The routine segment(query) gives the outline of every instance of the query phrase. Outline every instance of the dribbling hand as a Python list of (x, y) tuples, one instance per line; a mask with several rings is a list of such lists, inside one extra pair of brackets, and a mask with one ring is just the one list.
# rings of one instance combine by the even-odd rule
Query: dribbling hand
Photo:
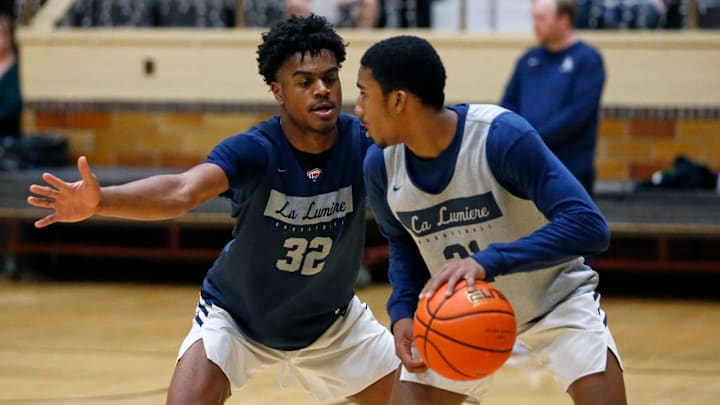
[(471, 257), (460, 260), (446, 263), (441, 267), (440, 271), (429, 280), (424, 287), (419, 296), (420, 299), (427, 298), (431, 298), (442, 284), (447, 283), (445, 294), (449, 296), (453, 294), (454, 288), (457, 283), (462, 280), (466, 280), (469, 292), (475, 290), (475, 280), (485, 280), (485, 269), (475, 260)]
[(426, 371), (427, 367), (422, 359), (414, 359), (412, 355), (413, 333), (413, 318), (402, 318), (394, 323), (393, 328), (393, 333), (395, 341), (395, 348), (396, 354), (404, 366), (409, 372), (418, 373)]
[(38, 196), (28, 196), (27, 204), (41, 208), (51, 208), (54, 212), (35, 222), (35, 227), (40, 228), (59, 222), (78, 222), (88, 218), (95, 214), (100, 201), (100, 186), (98, 180), (91, 171), (86, 158), (82, 155), (77, 162), (77, 167), (82, 179), (73, 183), (66, 182), (50, 173), (43, 173), (42, 178), (49, 186), (32, 184), (29, 188), (30, 192)]

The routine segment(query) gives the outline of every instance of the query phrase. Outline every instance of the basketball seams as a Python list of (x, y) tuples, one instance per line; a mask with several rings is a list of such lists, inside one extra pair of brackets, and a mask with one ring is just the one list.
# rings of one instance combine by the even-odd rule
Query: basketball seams
[[(492, 286), (480, 280), (476, 280), (476, 294), (463, 292), (468, 288), (463, 279), (448, 295), (440, 288), (432, 298), (420, 300), (414, 317), (415, 323), (413, 338), (416, 348), (427, 367), (450, 379), (461, 380), (469, 380), (483, 378), (491, 374), (504, 363), (511, 354), (515, 339), (516, 327), (514, 311), (501, 292)], [(475, 331), (469, 335), (462, 330), (466, 326)], [(513, 335), (511, 341), (506, 340), (512, 331)], [(458, 339), (467, 339), (475, 343), (468, 343)], [(473, 317), (477, 317), (481, 322), (475, 323)]]
[(432, 330), (433, 333), (450, 341), (458, 344), (472, 349), (477, 350), (495, 353), (507, 353), (512, 351), (512, 346), (508, 349), (493, 349), (485, 347), (478, 346), (458, 340), (436, 330)]
[(495, 310), (479, 310), (477, 311), (471, 312), (445, 317), (434, 316), (432, 319), (434, 320), (436, 319), (442, 321), (444, 321), (465, 318), (463, 317), (468, 317), (480, 314), (499, 314), (513, 316), (515, 314), (511, 311)]
[(485, 377), (487, 375), (473, 376), (465, 373), (460, 370), (456, 367), (450, 362), (448, 360), (443, 354), (439, 347), (431, 341), (425, 339), (425, 344), (430, 344), (432, 348), (434, 348), (436, 352), (446, 365), (458, 374), (472, 380), (473, 379), (477, 379)]
[[(434, 318), (432, 315), (429, 315), (429, 318), (422, 337), (423, 341), (423, 348), (422, 352), (425, 353), (427, 352), (427, 344), (428, 340), (427, 337), (429, 333), (431, 323)], [(429, 308), (428, 309), (426, 306), (426, 313), (430, 314), (429, 312)], [(429, 300), (427, 300), (426, 303), (428, 307), (429, 307)], [(426, 360), (428, 363), (430, 362)]]
[[(435, 312), (432, 312), (430, 308), (430, 299), (426, 300), (426, 313), (430, 316), (424, 332), (423, 339), (423, 353), (427, 353), (428, 335), (431, 329), (431, 325), (434, 319), (436, 319), (435, 315), (439, 312), (443, 305), (443, 304), (447, 302), (449, 298), (447, 295), (437, 306)], [(447, 364), (447, 361), (440, 351), (435, 345), (430, 342), (433, 347), (437, 350), (440, 355), (445, 361)], [(426, 366), (430, 367), (429, 359), (425, 359)]]

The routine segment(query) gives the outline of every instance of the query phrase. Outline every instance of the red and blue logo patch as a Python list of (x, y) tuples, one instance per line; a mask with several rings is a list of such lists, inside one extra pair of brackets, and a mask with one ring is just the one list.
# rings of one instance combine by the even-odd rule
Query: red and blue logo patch
[(306, 172), (308, 178), (314, 182), (317, 181), (322, 173), (322, 170), (318, 168), (316, 168)]

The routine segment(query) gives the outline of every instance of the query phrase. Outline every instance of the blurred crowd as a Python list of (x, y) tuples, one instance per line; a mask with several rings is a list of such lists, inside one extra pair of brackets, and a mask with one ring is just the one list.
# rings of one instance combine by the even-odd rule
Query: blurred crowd
[(85, 27), (106, 26), (169, 27), (193, 27), (225, 28), (241, 26), (250, 27), (268, 27), (290, 15), (305, 15), (313, 13), (325, 16), (337, 27), (377, 28), (388, 27), (430, 27), (431, 0), (234, 0), (77, 0), (60, 24), (64, 25)]
[[(139, 27), (201, 27), (205, 28), (268, 27), (290, 14), (305, 15), (311, 12), (327, 17), (336, 27), (375, 28), (401, 28), (410, 27), (433, 28), (439, 26), (433, 19), (439, 8), (452, 9), (459, 13), (478, 12), (480, 3), (472, 0), (75, 0), (69, 11), (58, 24), (67, 26), (88, 27), (132, 26)], [(581, 29), (680, 29), (689, 27), (706, 28), (720, 28), (720, 0), (575, 0), (576, 10), (575, 27)], [(48, 0), (14, 0), (1, 3), (0, 13), (16, 16), (19, 25), (27, 22)], [(501, 16), (526, 15), (533, 0), (485, 0), (482, 5), (488, 14), (507, 8), (513, 10)], [(529, 30), (529, 21), (523, 20)]]

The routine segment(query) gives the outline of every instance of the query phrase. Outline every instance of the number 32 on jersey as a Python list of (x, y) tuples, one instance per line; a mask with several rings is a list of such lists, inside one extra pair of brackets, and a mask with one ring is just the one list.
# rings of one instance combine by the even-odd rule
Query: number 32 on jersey
[(292, 237), (285, 240), (283, 246), (288, 249), (284, 258), (279, 259), (276, 263), (277, 268), (282, 271), (295, 272), (299, 270), (304, 275), (312, 275), (322, 271), (327, 257), (331, 250), (333, 240), (328, 237), (315, 237), (309, 240), (305, 238)]

